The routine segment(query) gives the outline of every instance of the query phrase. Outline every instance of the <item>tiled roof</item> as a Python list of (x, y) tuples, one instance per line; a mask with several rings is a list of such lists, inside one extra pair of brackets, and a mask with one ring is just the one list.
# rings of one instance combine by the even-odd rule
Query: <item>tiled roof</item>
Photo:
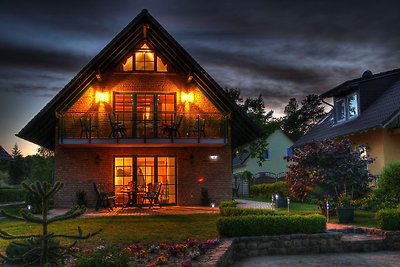
[[(337, 137), (359, 132), (373, 128), (383, 128), (395, 118), (399, 116), (400, 108), (400, 80), (399, 80), (393, 84), (378, 98), (365, 110), (357, 117), (355, 119), (334, 125), (333, 114), (333, 110), (328, 114), (326, 118), (322, 119), (321, 122), (311, 129), (294, 144), (294, 146), (298, 146), (317, 140), (323, 140), (328, 138)], [(376, 88), (376, 90), (380, 90), (382, 88)]]

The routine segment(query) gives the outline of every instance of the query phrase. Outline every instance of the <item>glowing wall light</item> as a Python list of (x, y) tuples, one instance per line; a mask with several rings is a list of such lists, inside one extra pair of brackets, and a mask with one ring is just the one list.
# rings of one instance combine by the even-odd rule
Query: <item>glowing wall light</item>
[(96, 91), (95, 98), (96, 103), (108, 103), (109, 101), (109, 92), (102, 92)]
[(186, 92), (181, 92), (181, 101), (184, 102), (190, 102), (190, 103), (194, 102), (194, 96), (193, 92), (185, 93)]

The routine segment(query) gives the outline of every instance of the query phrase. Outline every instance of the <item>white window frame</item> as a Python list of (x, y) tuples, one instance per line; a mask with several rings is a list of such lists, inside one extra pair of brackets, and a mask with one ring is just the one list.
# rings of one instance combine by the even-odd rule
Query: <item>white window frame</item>
[[(335, 106), (334, 111), (335, 122), (338, 123), (339, 123), (353, 119), (359, 116), (359, 97), (358, 92), (355, 92), (340, 98), (339, 98), (335, 100)], [(349, 115), (350, 111), (350, 98), (354, 97), (355, 95), (356, 99), (356, 107), (355, 114), (351, 116)], [(344, 101), (345, 109), (345, 116), (342, 118), (340, 120), (338, 115), (340, 111), (339, 108), (339, 103), (343, 102), (341, 101)]]

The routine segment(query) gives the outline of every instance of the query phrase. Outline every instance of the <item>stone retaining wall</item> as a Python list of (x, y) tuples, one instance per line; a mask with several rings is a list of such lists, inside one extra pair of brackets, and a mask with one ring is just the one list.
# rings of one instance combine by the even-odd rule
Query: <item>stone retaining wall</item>
[(214, 253), (203, 260), (200, 266), (230, 266), (237, 260), (244, 258), (259, 256), (276, 255), (303, 254), (343, 252), (363, 252), (385, 250), (400, 250), (400, 231), (387, 231), (371, 228), (350, 228), (346, 229), (334, 229), (328, 232), (317, 234), (297, 234), (269, 236), (245, 237), (239, 237), (226, 240), (216, 249)]

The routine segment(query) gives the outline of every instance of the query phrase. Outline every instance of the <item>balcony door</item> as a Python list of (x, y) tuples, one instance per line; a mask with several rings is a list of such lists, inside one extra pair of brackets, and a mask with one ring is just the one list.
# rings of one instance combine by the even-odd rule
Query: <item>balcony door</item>
[(175, 113), (176, 101), (175, 93), (170, 94), (152, 93), (115, 93), (114, 98), (114, 110), (119, 120), (123, 122), (126, 127), (127, 125), (128, 131), (127, 136), (135, 138), (158, 138), (158, 130), (159, 126), (165, 123), (169, 124), (172, 122)]
[(161, 204), (176, 204), (176, 158), (169, 156), (152, 156), (148, 157), (134, 156), (126, 156), (122, 157), (114, 157), (114, 188), (117, 196), (117, 200), (120, 204), (127, 200), (122, 198), (121, 190), (131, 181), (138, 187), (144, 190), (149, 190), (155, 182), (162, 183), (160, 198)]

